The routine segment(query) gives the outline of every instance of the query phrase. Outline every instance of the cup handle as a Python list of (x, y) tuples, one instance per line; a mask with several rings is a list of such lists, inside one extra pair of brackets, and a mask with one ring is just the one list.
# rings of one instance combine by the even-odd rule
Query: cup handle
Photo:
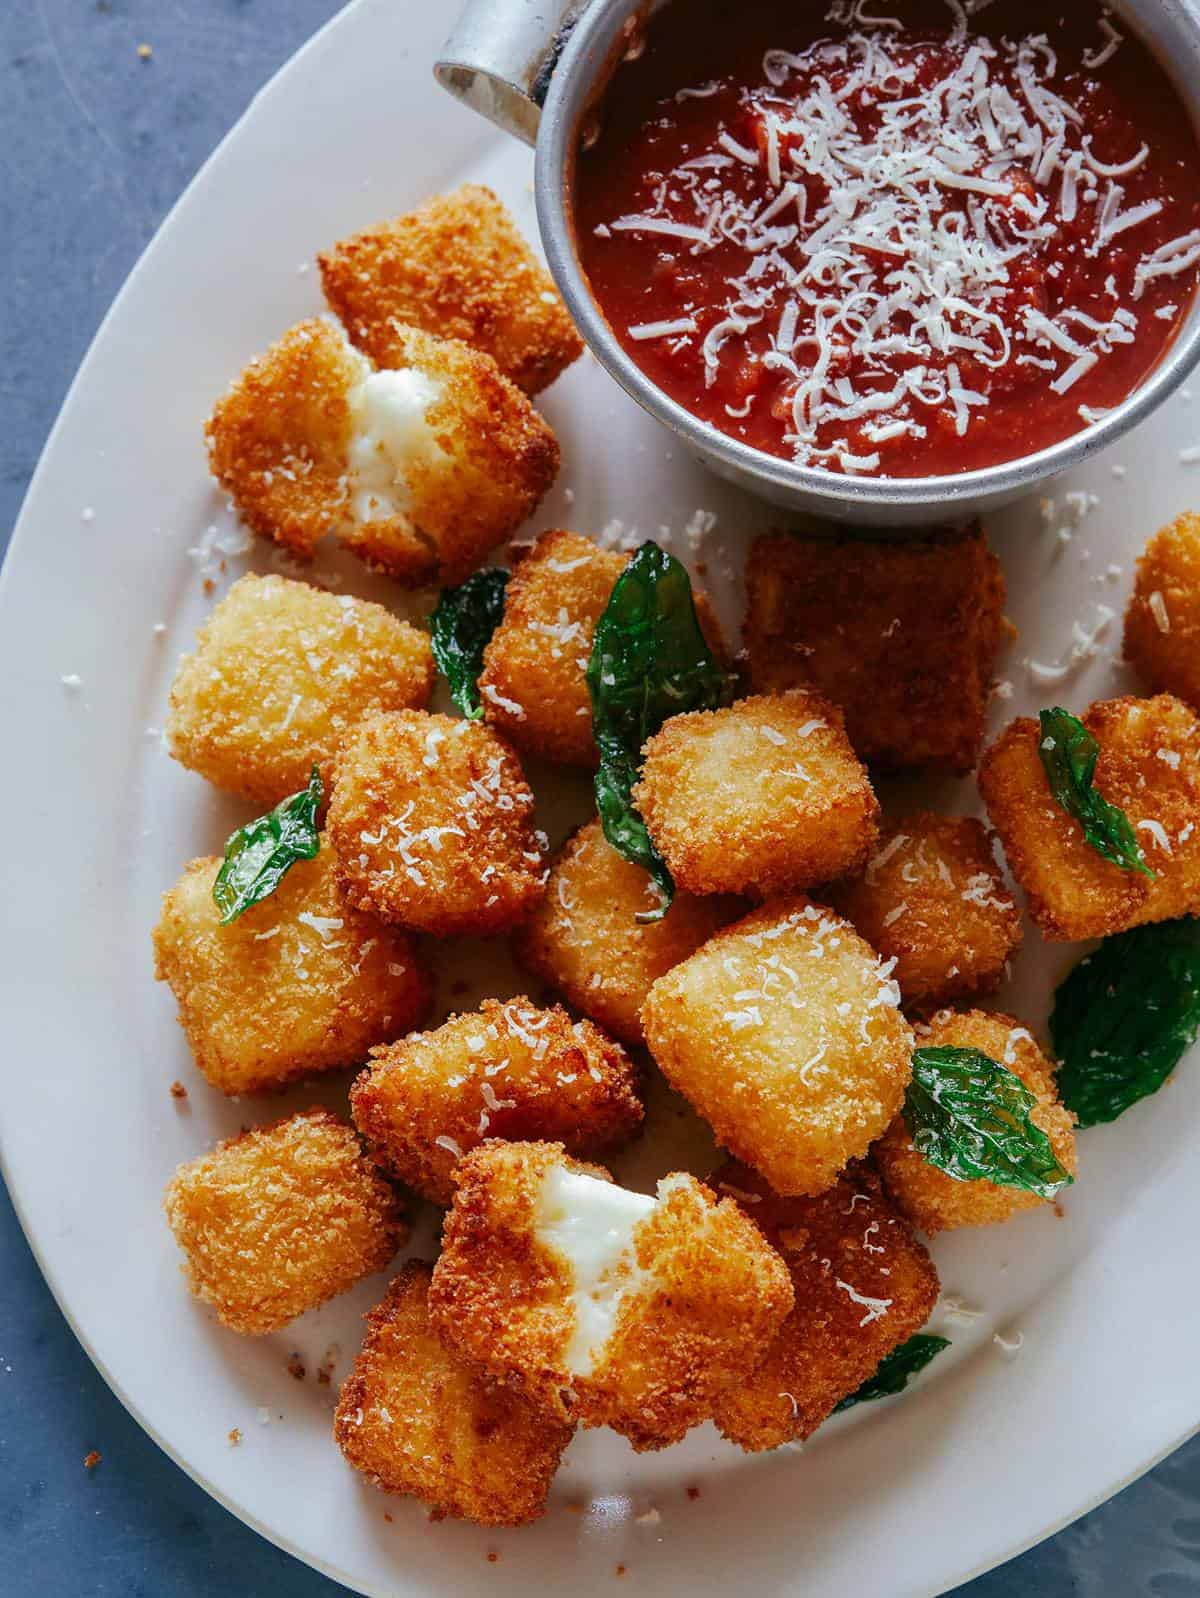
[(436, 79), (448, 91), (508, 133), (530, 145), (535, 145), (543, 105), (554, 70), (573, 27), (591, 0), (469, 0), (434, 67)]

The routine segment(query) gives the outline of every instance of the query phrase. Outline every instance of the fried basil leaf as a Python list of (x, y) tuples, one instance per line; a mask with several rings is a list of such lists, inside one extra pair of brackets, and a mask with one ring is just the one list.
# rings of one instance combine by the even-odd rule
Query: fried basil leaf
[(1125, 812), (1103, 798), (1094, 785), (1094, 774), (1100, 751), (1096, 740), (1076, 717), (1058, 707), (1040, 712), (1039, 754), (1052, 794), (1058, 805), (1081, 824), (1087, 843), (1104, 858), (1126, 871), (1137, 871), (1153, 879), (1155, 874), (1146, 864), (1136, 834)]
[(220, 924), (225, 925), (272, 894), (295, 862), (316, 857), (319, 849), (317, 814), (324, 793), (319, 769), (314, 763), (307, 787), (282, 801), (274, 810), (234, 832), (226, 843), (223, 863), (214, 882), (213, 899), (221, 913)]
[(1081, 1128), (1113, 1121), (1141, 1099), (1158, 1091), (1200, 1033), (1200, 921), (1190, 919), (1146, 926), (1110, 938), (1072, 970), (1057, 991), (1050, 1027), (1055, 1053), (1060, 1063), (1057, 1080), (1062, 1101), (1075, 1113)]
[(941, 1352), (950, 1345), (950, 1339), (930, 1334), (916, 1334), (885, 1357), (875, 1373), (854, 1392), (841, 1400), (832, 1413), (840, 1413), (859, 1404), (898, 1394)]
[(913, 1074), (902, 1111), (916, 1151), (934, 1166), (959, 1181), (984, 1180), (996, 1185), (1018, 1188), (1049, 1200), (1073, 1180), (1056, 1159), (1048, 1137), (1029, 1119), (1036, 1098), (1013, 1071), (976, 1049), (945, 1046), (917, 1049), (913, 1055)]
[(486, 569), (475, 573), (458, 587), (442, 591), (431, 622), (431, 643), (436, 664), (449, 683), (452, 701), (467, 719), (479, 719), (483, 714), (478, 685), (485, 649), (502, 617), (509, 573), (501, 569)]
[(669, 907), (675, 890), (670, 872), (652, 842), (631, 797), (638, 778), (643, 747), (672, 715), (714, 708), (727, 701), (729, 679), (714, 658), (698, 622), (690, 580), (684, 566), (654, 543), (640, 546), (617, 581), (596, 628), (587, 674), (593, 717), (593, 732), (601, 758), (594, 791), (606, 839), (627, 859), (647, 870), (662, 893), (662, 906), (637, 918), (642, 921), (660, 920)]

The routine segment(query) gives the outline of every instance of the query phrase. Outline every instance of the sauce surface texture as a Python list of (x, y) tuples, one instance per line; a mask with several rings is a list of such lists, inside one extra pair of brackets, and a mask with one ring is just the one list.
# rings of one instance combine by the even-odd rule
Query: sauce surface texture
[(573, 203), (581, 260), (599, 305), (626, 351), (660, 388), (694, 414), (757, 449), (807, 465), (861, 476), (924, 477), (978, 469), (1022, 457), (1079, 432), (1126, 398), (1155, 367), (1188, 313), (1200, 273), (1200, 146), (1180, 97), (1147, 49), (1090, 0), (1054, 10), (1021, 0), (840, 0), (828, 10), (776, 0), (675, 0), (650, 21), (640, 53), (620, 66), (602, 105), (598, 140), (580, 154)]

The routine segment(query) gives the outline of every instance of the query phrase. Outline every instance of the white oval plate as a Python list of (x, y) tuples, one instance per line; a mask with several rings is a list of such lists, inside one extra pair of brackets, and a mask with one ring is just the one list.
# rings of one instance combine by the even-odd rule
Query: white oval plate
[[(947, 1326), (955, 1347), (905, 1399), (858, 1410), (805, 1447), (751, 1460), (703, 1429), (678, 1448), (641, 1459), (610, 1434), (577, 1439), (541, 1524), (512, 1534), (428, 1521), (417, 1504), (385, 1500), (344, 1466), (328, 1435), (333, 1395), (359, 1341), (359, 1317), (385, 1286), (377, 1278), (278, 1336), (253, 1342), (224, 1333), (185, 1293), (158, 1199), (173, 1166), (249, 1120), (265, 1121), (316, 1094), (237, 1105), (216, 1098), (194, 1073), (166, 992), (153, 985), (148, 937), (162, 889), (247, 814), (165, 759), (158, 738), (172, 666), (211, 600), (249, 562), (269, 568), (271, 551), (231, 554), (237, 529), (206, 475), (200, 427), (213, 399), (249, 356), (319, 303), (313, 253), (345, 233), (469, 177), (494, 183), (532, 232), (529, 159), (435, 89), (428, 69), (448, 20), (441, 5), (360, 0), (321, 34), (259, 98), (163, 228), (101, 330), (49, 443), (24, 510), (0, 596), (0, 726), (7, 762), (2, 1132), (5, 1174), (48, 1282), (96, 1364), (141, 1423), (213, 1495), (275, 1542), (365, 1594), (524, 1597), (529, 1589), (607, 1594), (620, 1564), (630, 1591), (718, 1595), (734, 1576), (743, 1591), (926, 1598), (1022, 1549), (1110, 1494), (1191, 1433), (1200, 1419), (1194, 1226), (1200, 1179), (1192, 1145), (1200, 1118), (1200, 1074), (1191, 1068), (1116, 1126), (1084, 1134), (1082, 1176), (1063, 1211), (938, 1241), (944, 1286), (983, 1313)], [(993, 523), (1022, 637), (1006, 670), (1015, 696), (994, 706), (994, 724), (1040, 703), (1022, 660), (1052, 661), (1071, 648), (1071, 622), (1122, 607), (1136, 548), (1200, 486), (1180, 454), (1200, 442), (1200, 413), (1183, 397), (1139, 436), (1057, 489), (1055, 506), (1024, 505)], [(545, 400), (568, 463), (535, 528), (566, 524), (612, 539), (656, 536), (705, 566), (730, 624), (737, 625), (740, 554), (771, 513), (705, 476), (586, 359)], [(705, 1153), (703, 1133), (661, 1093), (653, 1139), (620, 1167), (632, 1181)], [(1051, 986), (1073, 957), (1030, 936), (1005, 1005), (1041, 1027)], [(1097, 654), (1051, 694), (1074, 705), (1130, 685), (1115, 665), (1120, 621), (1109, 620)], [(512, 979), (494, 945), (475, 966), (497, 992)], [(349, 564), (344, 581), (363, 592), (391, 593)], [(970, 808), (973, 786), (946, 784), (939, 799)], [(285, 1370), (294, 1351), (308, 1368), (303, 1382)], [(183, 1104), (166, 1091), (177, 1076), (191, 1089)], [(335, 1384), (316, 1378), (329, 1355)], [(417, 1227), (427, 1250), (434, 1218)]]

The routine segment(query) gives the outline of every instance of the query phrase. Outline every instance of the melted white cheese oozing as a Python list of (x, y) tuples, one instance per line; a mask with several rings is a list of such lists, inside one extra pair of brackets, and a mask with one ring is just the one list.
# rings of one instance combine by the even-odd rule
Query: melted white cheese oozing
[(621, 1300), (640, 1277), (633, 1244), (636, 1226), (656, 1207), (656, 1199), (556, 1165), (543, 1178), (536, 1220), (536, 1239), (569, 1262), (573, 1280), (571, 1302), (574, 1314), (574, 1330), (565, 1352), (565, 1363), (572, 1375), (587, 1376), (593, 1369), (596, 1359), (614, 1329)]
[(353, 430), (348, 450), (352, 512), (359, 523), (381, 520), (406, 513), (410, 503), (408, 474), (414, 463), (437, 455), (440, 448), (428, 421), (428, 413), (443, 397), (445, 385), (417, 369), (369, 371), (349, 394)]

